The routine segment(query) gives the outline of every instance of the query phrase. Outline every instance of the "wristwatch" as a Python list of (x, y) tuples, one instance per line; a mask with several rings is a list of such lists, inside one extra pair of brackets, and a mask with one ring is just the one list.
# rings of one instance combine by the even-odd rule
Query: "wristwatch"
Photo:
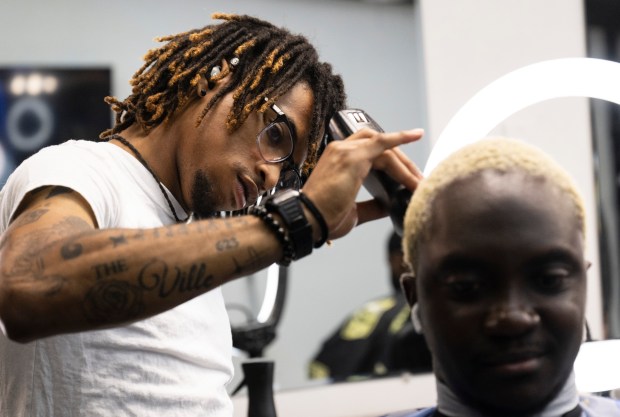
[(294, 254), (293, 259), (297, 260), (310, 254), (313, 249), (313, 230), (304, 213), (298, 191), (290, 189), (277, 192), (266, 199), (265, 206), (268, 212), (275, 213), (282, 217), (282, 222), (286, 229), (294, 250)]

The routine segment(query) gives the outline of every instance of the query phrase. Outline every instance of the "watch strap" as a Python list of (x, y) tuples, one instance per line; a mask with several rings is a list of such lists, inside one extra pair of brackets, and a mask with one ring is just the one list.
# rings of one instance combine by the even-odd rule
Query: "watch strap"
[(288, 238), (292, 244), (294, 252), (293, 259), (295, 260), (300, 259), (310, 254), (313, 249), (313, 230), (305, 215), (301, 202), (298, 191), (292, 190), (285, 190), (275, 194), (267, 199), (265, 206), (268, 212), (275, 213), (280, 216), (282, 224), (287, 231)]
[(249, 213), (260, 218), (273, 232), (283, 247), (283, 254), (281, 259), (276, 264), (286, 267), (290, 265), (294, 255), (294, 249), (286, 232), (279, 222), (271, 215), (263, 205), (250, 208)]
[(314, 248), (319, 248), (327, 241), (329, 234), (328, 227), (324, 218), (322, 214), (319, 210), (314, 204), (311, 199), (306, 196), (303, 192), (300, 192), (299, 195), (301, 201), (309, 211), (310, 211), (317, 221), (321, 231), (321, 237), (319, 241), (314, 243)]

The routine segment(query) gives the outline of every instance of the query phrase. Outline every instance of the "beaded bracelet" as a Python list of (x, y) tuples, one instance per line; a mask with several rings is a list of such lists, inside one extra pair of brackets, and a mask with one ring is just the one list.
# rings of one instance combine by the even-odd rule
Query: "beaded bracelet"
[(314, 248), (319, 248), (327, 241), (329, 233), (327, 225), (324, 218), (321, 213), (311, 200), (304, 194), (300, 191), (299, 196), (301, 201), (308, 209), (313, 215), (319, 224), (321, 231), (321, 237), (319, 241), (314, 244)]
[(278, 240), (283, 245), (283, 256), (276, 264), (283, 266), (289, 266), (295, 254), (293, 246), (285, 230), (273, 216), (272, 214), (268, 212), (264, 206), (255, 206), (249, 209), (249, 213), (261, 219), (275, 234)]

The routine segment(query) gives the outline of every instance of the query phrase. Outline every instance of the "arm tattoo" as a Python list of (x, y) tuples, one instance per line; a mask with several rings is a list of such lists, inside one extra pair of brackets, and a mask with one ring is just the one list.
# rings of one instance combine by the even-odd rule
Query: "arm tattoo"
[(79, 243), (73, 242), (73, 240), (66, 244), (61, 247), (61, 255), (63, 259), (68, 260), (76, 258), (81, 255), (83, 250), (83, 246)]
[(125, 236), (126, 235), (120, 235), (118, 236), (111, 236), (110, 239), (113, 245), (113, 247), (116, 247), (123, 244), (127, 244), (127, 240)]
[(66, 277), (45, 271), (45, 264), (41, 255), (46, 247), (71, 231), (91, 229), (89, 225), (82, 219), (75, 217), (69, 217), (56, 224), (41, 231), (29, 233), (23, 236), (19, 239), (13, 239), (9, 238), (6, 243), (11, 246), (18, 255), (15, 260), (8, 268), (6, 275), (7, 279), (20, 280), (24, 283), (36, 283), (39, 287), (44, 295), (49, 296), (55, 295), (60, 291), (67, 281)]
[(244, 262), (240, 262), (235, 258), (232, 259), (235, 266), (234, 273), (240, 275), (247, 271), (255, 271), (261, 266), (264, 261), (264, 253), (260, 253), (252, 247), (248, 247), (248, 260)]
[(16, 220), (12, 226), (16, 228), (31, 224), (39, 220), (43, 215), (49, 211), (49, 210), (45, 208), (37, 209), (25, 213)]
[(239, 246), (239, 242), (237, 240), (235, 236), (231, 237), (222, 239), (217, 242), (216, 243), (216, 248), (218, 252), (222, 252), (228, 250), (236, 248)]
[(142, 298), (143, 290), (126, 282), (114, 280), (110, 281), (107, 280), (96, 283), (91, 290), (87, 293), (83, 307), (85, 315), (88, 321), (94, 324), (109, 323), (118, 323), (137, 318), (144, 312), (144, 304)]
[[(68, 233), (70, 230), (91, 229), (85, 221), (76, 217), (69, 217), (54, 225), (44, 230), (30, 233), (19, 239), (9, 239), (9, 243), (19, 255), (14, 264), (9, 272), (9, 276), (27, 275), (39, 270), (34, 266), (40, 262), (40, 255), (44, 248)], [(61, 252), (67, 250), (63, 248)]]
[(58, 195), (65, 194), (73, 192), (73, 190), (69, 188), (61, 186), (54, 186), (50, 191), (48, 195), (44, 198), (49, 199)]
[(121, 273), (125, 272), (129, 270), (125, 259), (120, 259), (109, 262), (96, 265), (92, 268), (95, 270), (97, 280), (99, 280)]
[(148, 291), (157, 290), (159, 297), (164, 298), (169, 296), (175, 292), (180, 292), (197, 291), (204, 292), (213, 288), (214, 275), (207, 273), (207, 268), (205, 263), (192, 264), (185, 270), (175, 266), (173, 272), (164, 261), (154, 259), (143, 267), (139, 274), (138, 279), (140, 287)]

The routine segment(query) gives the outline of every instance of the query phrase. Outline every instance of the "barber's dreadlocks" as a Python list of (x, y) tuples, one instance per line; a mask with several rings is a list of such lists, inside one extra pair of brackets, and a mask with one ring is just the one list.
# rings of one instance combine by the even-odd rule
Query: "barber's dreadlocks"
[[(145, 63), (134, 75), (130, 81), (133, 93), (122, 102), (111, 96), (105, 99), (116, 114), (114, 127), (103, 132), (99, 137), (104, 138), (120, 132), (137, 123), (145, 133), (168, 120), (195, 95), (198, 82), (203, 76), (211, 83), (231, 74), (231, 79), (206, 105), (196, 123), (200, 124), (205, 116), (225, 94), (232, 92), (234, 101), (226, 123), (230, 132), (237, 130), (252, 111), (265, 111), (268, 107), (300, 81), (307, 81), (314, 94), (314, 105), (310, 129), (308, 156), (303, 170), (306, 174), (316, 162), (321, 141), (321, 131), (334, 113), (344, 107), (346, 99), (342, 80), (338, 75), (334, 75), (329, 64), (319, 62), (317, 52), (304, 36), (292, 34), (287, 30), (250, 16), (215, 13), (211, 18), (225, 21), (216, 25), (209, 25), (204, 28), (158, 38), (164, 45), (147, 53), (144, 58)], [(230, 71), (223, 70), (212, 78), (209, 73), (214, 66), (220, 66), (223, 58), (230, 62), (234, 57), (239, 58), (237, 65), (229, 65)]]

